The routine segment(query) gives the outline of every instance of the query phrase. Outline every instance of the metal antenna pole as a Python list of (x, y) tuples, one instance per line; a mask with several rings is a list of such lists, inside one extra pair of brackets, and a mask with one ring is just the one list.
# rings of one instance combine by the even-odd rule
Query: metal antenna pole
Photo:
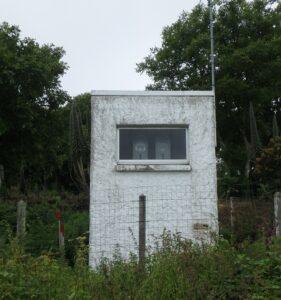
[(212, 0), (208, 0), (209, 4), (209, 8), (210, 26), (210, 48), (211, 52), (210, 57), (211, 66), (212, 82), (212, 89), (215, 93), (215, 65), (214, 48), (214, 41), (213, 24), (213, 7)]
[(210, 25), (210, 52), (211, 72), (211, 82), (212, 90), (214, 94), (213, 110), (214, 116), (214, 121), (215, 135), (214, 140), (215, 138), (215, 146), (217, 146), (217, 141), (216, 122), (216, 109), (215, 90), (215, 65), (214, 46), (214, 42), (213, 23), (213, 5), (212, 0), (208, 0), (209, 9)]

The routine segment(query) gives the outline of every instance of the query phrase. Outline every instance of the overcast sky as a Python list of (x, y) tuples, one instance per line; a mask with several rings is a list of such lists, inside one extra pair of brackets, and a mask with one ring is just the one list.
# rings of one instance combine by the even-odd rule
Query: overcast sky
[(200, 0), (79, 0), (1, 0), (0, 18), (1, 22), (5, 21), (12, 25), (18, 25), (22, 32), (22, 37), (27, 36), (33, 38), (41, 44), (46, 43), (52, 43), (58, 46), (62, 46), (66, 52), (63, 60), (68, 63), (69, 69), (62, 79), (62, 87), (72, 96), (93, 90), (144, 90), (149, 80), (145, 74), (141, 75), (135, 72), (136, 63), (141, 62), (145, 56), (149, 54), (149, 48), (161, 45), (161, 34), (163, 27), (176, 21), (182, 10), (190, 11)]

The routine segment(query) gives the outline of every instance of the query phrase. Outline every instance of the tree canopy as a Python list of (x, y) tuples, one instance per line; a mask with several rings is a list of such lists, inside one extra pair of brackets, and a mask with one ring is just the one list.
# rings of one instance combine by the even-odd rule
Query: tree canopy
[[(247, 149), (246, 145), (250, 143), (251, 137), (249, 118), (249, 112), (250, 102), (253, 102), (260, 138), (266, 144), (271, 134), (273, 110), (279, 116), (281, 105), (281, 3), (276, 0), (219, 0), (214, 2), (214, 31), (215, 39), (217, 131), (218, 129), (219, 154), (227, 165), (229, 170), (236, 174), (244, 174), (245, 164), (247, 160)], [(203, 90), (211, 88), (210, 48), (209, 25), (209, 8), (200, 2), (190, 13), (184, 12), (175, 23), (164, 28), (162, 35), (162, 45), (151, 49), (150, 53), (142, 62), (137, 65), (137, 71), (141, 73), (146, 72), (154, 82), (146, 87), (152, 90)]]
[(21, 183), (23, 190), (27, 178), (34, 179), (38, 182), (46, 180), (62, 164), (65, 153), (65, 139), (61, 139), (64, 134), (65, 126), (62, 126), (65, 118), (60, 107), (69, 100), (69, 96), (61, 89), (60, 79), (68, 67), (62, 60), (64, 49), (51, 45), (40, 45), (34, 40), (30, 38), (21, 38), (19, 28), (3, 23), (0, 27), (0, 164), (4, 166), (6, 182), (10, 185)]

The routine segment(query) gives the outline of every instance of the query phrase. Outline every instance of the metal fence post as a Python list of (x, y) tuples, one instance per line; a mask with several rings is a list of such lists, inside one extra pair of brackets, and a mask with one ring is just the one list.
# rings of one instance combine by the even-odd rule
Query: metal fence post
[(141, 194), (139, 197), (139, 262), (140, 266), (144, 266), (145, 257), (146, 239), (146, 199), (145, 195)]
[(281, 194), (280, 192), (276, 192), (274, 195), (274, 213), (276, 236), (281, 236)]

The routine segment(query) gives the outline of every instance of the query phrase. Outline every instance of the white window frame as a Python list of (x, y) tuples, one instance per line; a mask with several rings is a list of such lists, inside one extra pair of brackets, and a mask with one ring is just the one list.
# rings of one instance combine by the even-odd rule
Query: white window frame
[[(189, 134), (188, 132), (189, 126), (185, 124), (178, 124), (160, 125), (156, 125), (152, 124), (154, 125), (117, 125), (117, 164), (120, 165), (188, 165), (190, 164), (189, 157)], [(138, 160), (134, 159), (126, 160), (120, 159), (120, 151), (119, 153), (120, 147), (119, 143), (120, 141), (120, 130), (122, 130), (123, 129), (162, 129), (160, 130), (169, 129), (167, 130), (176, 129), (185, 129), (186, 139), (186, 159), (168, 159), (170, 160), (162, 159), (160, 160), (154, 159)]]

